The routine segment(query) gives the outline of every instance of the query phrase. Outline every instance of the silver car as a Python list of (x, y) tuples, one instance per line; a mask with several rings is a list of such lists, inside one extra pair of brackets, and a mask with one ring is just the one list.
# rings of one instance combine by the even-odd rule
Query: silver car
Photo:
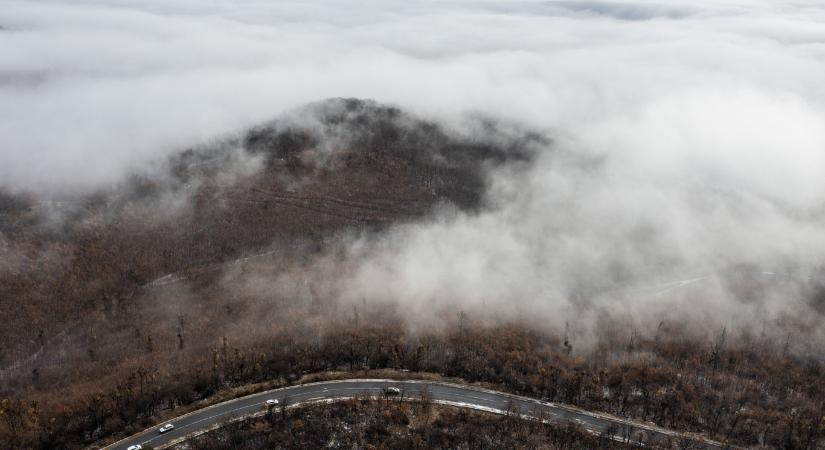
[(159, 433), (163, 434), (173, 429), (175, 425), (171, 424), (166, 424), (159, 428)]
[(390, 396), (398, 396), (401, 394), (401, 390), (399, 388), (395, 387), (387, 387), (383, 390), (385, 395)]

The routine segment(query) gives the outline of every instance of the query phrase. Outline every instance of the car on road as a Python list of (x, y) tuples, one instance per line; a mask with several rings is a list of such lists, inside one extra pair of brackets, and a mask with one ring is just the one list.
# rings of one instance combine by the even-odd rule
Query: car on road
[(401, 391), (399, 388), (395, 387), (385, 387), (383, 391), (386, 396), (397, 396), (401, 395)]
[(172, 430), (174, 427), (174, 425), (172, 424), (167, 424), (160, 427), (158, 431), (162, 434)]
[(267, 401), (266, 399), (265, 405), (269, 407), (278, 405), (278, 400), (274, 399), (268, 399)]
[(139, 445), (133, 445), (128, 447), (127, 450), (141, 450), (143, 449), (142, 445), (138, 444)]

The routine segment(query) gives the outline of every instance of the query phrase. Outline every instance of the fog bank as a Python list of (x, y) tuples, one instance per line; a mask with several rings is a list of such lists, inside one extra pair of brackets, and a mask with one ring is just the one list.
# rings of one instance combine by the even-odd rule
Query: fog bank
[[(471, 132), (462, 118), (475, 113), (535, 131), (551, 139), (528, 170), (495, 170), (483, 212), (444, 214), (418, 224), (397, 227), (378, 241), (355, 240), (345, 253), (356, 266), (333, 290), (343, 298), (397, 300), (419, 314), (432, 314), (433, 305), (447, 304), (533, 317), (559, 327), (575, 319), (592, 324), (604, 312), (654, 324), (667, 317), (681, 317), (711, 329), (730, 324), (781, 323), (789, 316), (819, 331), (819, 313), (808, 297), (825, 253), (825, 86), (825, 8), (813, 1), (788, 4), (755, 0), (680, 3), (569, 1), (335, 2), (174, 1), (2, 2), (0, 38), (0, 185), (47, 195), (88, 191), (112, 184), (170, 154), (253, 125), (326, 97), (360, 97), (393, 104), (462, 133)], [(794, 278), (786, 289), (763, 289), (760, 298), (744, 298), (720, 274), (734, 271)], [(666, 288), (681, 281), (685, 289)]]

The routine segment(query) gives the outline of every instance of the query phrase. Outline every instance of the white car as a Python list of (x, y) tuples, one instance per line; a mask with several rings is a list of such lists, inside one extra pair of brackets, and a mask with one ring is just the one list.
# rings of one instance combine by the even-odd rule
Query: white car
[(267, 407), (271, 406), (275, 406), (279, 404), (278, 400), (274, 399), (267, 399), (265, 403)]
[(399, 388), (395, 387), (388, 387), (384, 389), (384, 391), (385, 395), (390, 396), (397, 396), (401, 394), (401, 390)]
[(159, 433), (163, 434), (173, 429), (175, 425), (171, 424), (166, 424), (159, 428)]
[(133, 445), (128, 447), (127, 450), (141, 450), (143, 449), (142, 445), (138, 445)]

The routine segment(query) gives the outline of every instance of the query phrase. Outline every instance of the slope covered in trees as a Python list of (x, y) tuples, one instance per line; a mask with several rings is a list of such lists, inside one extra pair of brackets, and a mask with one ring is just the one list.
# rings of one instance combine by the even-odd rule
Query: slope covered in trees
[[(593, 342), (582, 345), (564, 329), (544, 326), (532, 317), (504, 320), (493, 312), (466, 311), (445, 301), (434, 314), (441, 323), (417, 323), (393, 302), (337, 302), (321, 273), (347, 273), (353, 263), (346, 258), (348, 247), (390, 231), (393, 225), (414, 223), (437, 211), (461, 210), (471, 214), (485, 208), (489, 166), (515, 166), (531, 161), (535, 147), (547, 145), (546, 138), (480, 121), (470, 134), (447, 129), (392, 108), (356, 100), (337, 100), (308, 107), (299, 118), (286, 118), (200, 148), (184, 151), (155, 169), (101, 193), (47, 201), (25, 194), (0, 193), (0, 442), (15, 448), (78, 448), (138, 430), (209, 397), (250, 383), (289, 384), (309, 373), (335, 371), (355, 376), (371, 369), (389, 368), (458, 378), (518, 393), (646, 421), (743, 445), (793, 449), (818, 449), (825, 433), (825, 368), (802, 332), (780, 339), (742, 326), (716, 330), (714, 335), (698, 334), (683, 322), (663, 322), (647, 330), (606, 318)], [(455, 425), (455, 418), (409, 439), (443, 439), (443, 446), (461, 445), (444, 430)], [(561, 430), (532, 430), (553, 445)], [(466, 418), (465, 427), (488, 427), (487, 419)]]
[(527, 449), (558, 450), (591, 449), (629, 449), (637, 447), (601, 439), (573, 426), (555, 426), (540, 423), (423, 403), (401, 404), (397, 402), (377, 402), (355, 400), (344, 403), (300, 410), (276, 411), (261, 418), (228, 425), (215, 432), (208, 433), (186, 444), (179, 445), (178, 449), (213, 450), (230, 448), (238, 450), (339, 448), (392, 449)]

